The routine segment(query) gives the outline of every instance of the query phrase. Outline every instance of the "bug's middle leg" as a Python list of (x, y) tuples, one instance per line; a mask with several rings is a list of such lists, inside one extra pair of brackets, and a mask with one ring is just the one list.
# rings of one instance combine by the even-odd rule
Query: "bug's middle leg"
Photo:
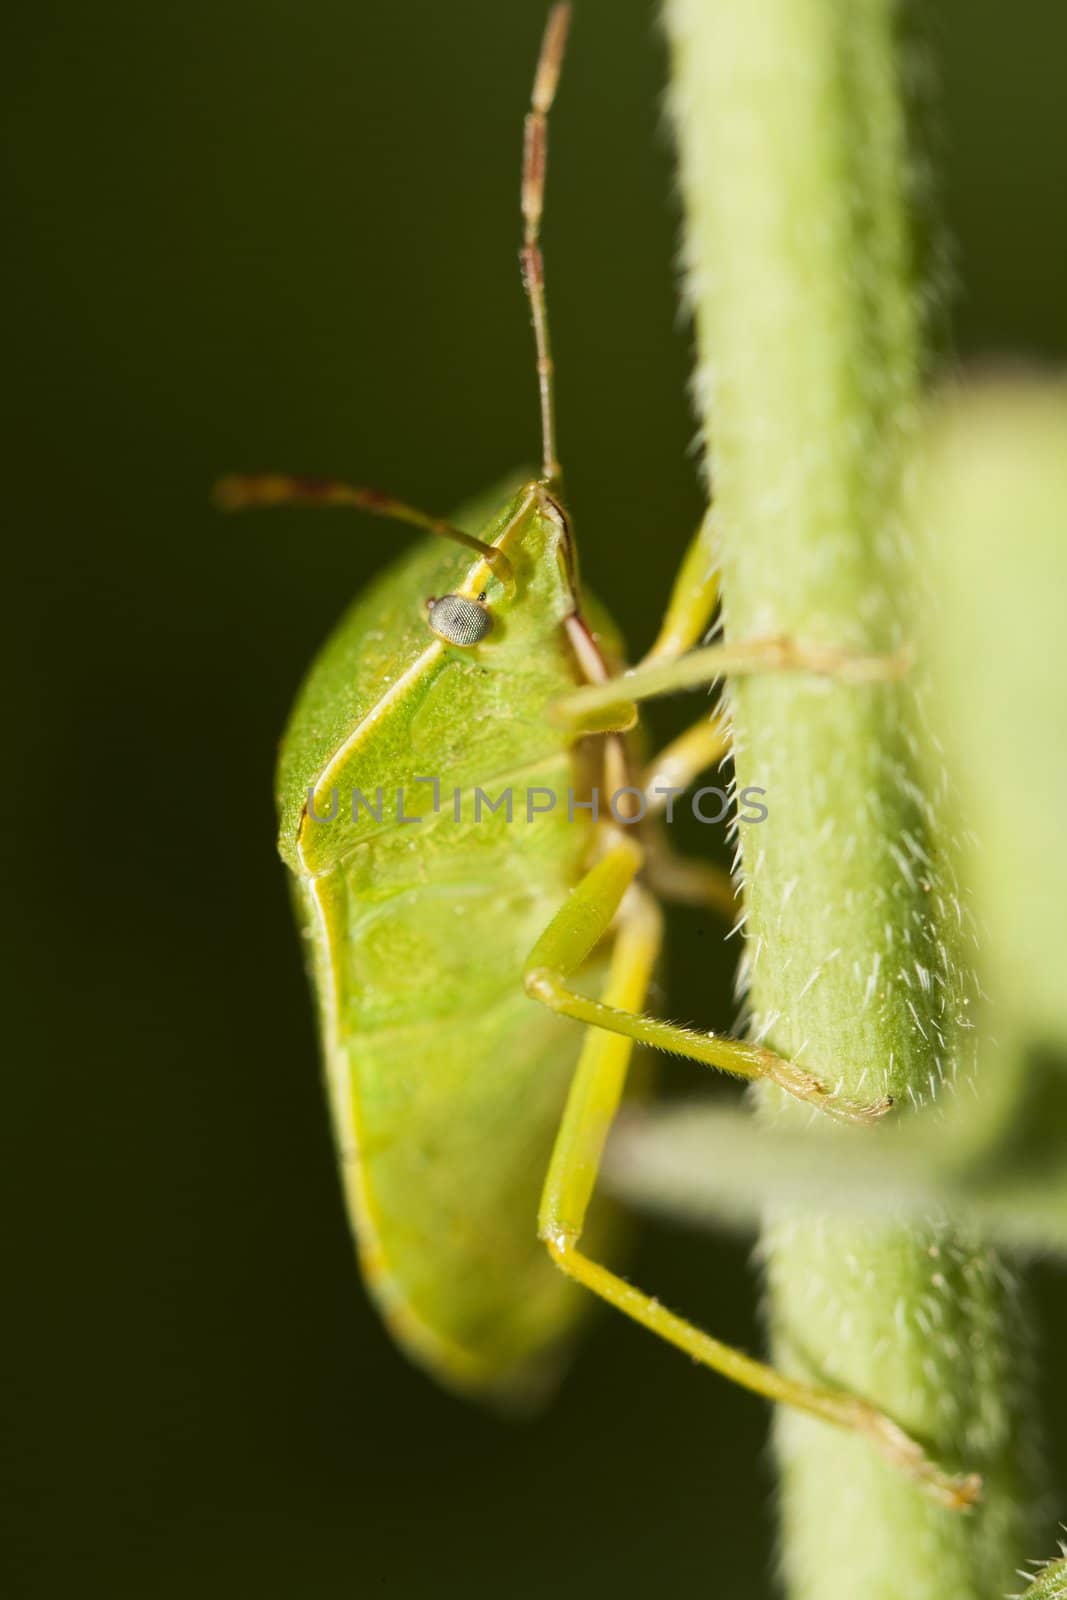
[[(977, 1498), (981, 1482), (976, 1476), (956, 1477), (940, 1469), (896, 1423), (859, 1396), (796, 1379), (707, 1334), (582, 1252), (579, 1246), (606, 1139), (621, 1098), (633, 1040), (626, 1032), (605, 1032), (602, 1025), (589, 1027), (554, 1148), (539, 1211), (539, 1234), (557, 1265), (573, 1279), (701, 1364), (772, 1401), (792, 1405), (834, 1425), (861, 1433), (895, 1466), (913, 1476), (941, 1505), (963, 1510)], [(635, 884), (620, 915), (603, 1007), (618, 1017), (642, 1006), (660, 945), (661, 917), (653, 898)], [(629, 882), (622, 864), (602, 882), (599, 893), (600, 917), (583, 901), (560, 941), (574, 953), (595, 943), (594, 931), (611, 903), (620, 882)]]
[[(665, 812), (670, 823), (674, 800), (688, 789), (699, 775), (720, 761), (729, 751), (729, 735), (725, 717), (715, 713), (705, 716), (669, 744), (649, 762), (640, 779), (647, 815), (653, 817)], [(645, 840), (645, 878), (659, 898), (672, 902), (703, 907), (733, 919), (738, 909), (733, 881), (728, 872), (709, 861), (685, 857), (674, 852), (657, 830)]]
[(718, 576), (711, 548), (711, 511), (709, 507), (700, 527), (692, 538), (678, 570), (657, 637), (640, 665), (678, 658), (705, 637), (718, 601)]
[(643, 861), (642, 852), (633, 841), (622, 839), (579, 881), (535, 945), (526, 961), (523, 980), (527, 993), (559, 1013), (668, 1053), (678, 1055), (747, 1079), (767, 1078), (801, 1101), (845, 1120), (867, 1124), (889, 1110), (889, 1099), (863, 1104), (834, 1093), (827, 1083), (806, 1068), (752, 1042), (702, 1032), (586, 996), (571, 987), (570, 979), (606, 934)]

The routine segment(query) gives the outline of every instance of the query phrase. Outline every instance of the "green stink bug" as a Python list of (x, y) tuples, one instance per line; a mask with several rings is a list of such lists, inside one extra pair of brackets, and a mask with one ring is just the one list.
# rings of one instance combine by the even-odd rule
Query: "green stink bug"
[(394, 565), (351, 607), (308, 674), (286, 733), (278, 769), (279, 849), (289, 869), (318, 1004), (331, 1112), (364, 1277), (397, 1341), (444, 1382), (471, 1392), (509, 1397), (543, 1382), (567, 1342), (585, 1286), (700, 1362), (759, 1393), (860, 1432), (949, 1506), (969, 1503), (978, 1483), (945, 1475), (894, 1423), (856, 1396), (803, 1383), (712, 1339), (599, 1263), (611, 1241), (584, 1237), (585, 1217), (635, 1042), (750, 1078), (764, 1077), (828, 1113), (863, 1123), (881, 1116), (889, 1102), (860, 1105), (838, 1098), (818, 1076), (762, 1046), (691, 1030), (643, 1014), (662, 934), (657, 889), (722, 901), (722, 885), (707, 868), (675, 861), (657, 833), (657, 812), (725, 751), (723, 726), (707, 717), (649, 764), (632, 732), (640, 700), (740, 672), (792, 669), (860, 680), (887, 676), (898, 664), (776, 638), (699, 647), (716, 601), (700, 536), (684, 562), (655, 645), (637, 668), (623, 674), (615, 632), (583, 593), (555, 447), (553, 382), (540, 243), (548, 126), (571, 12), (557, 3), (549, 15), (524, 132), (522, 269), (535, 332), (542, 429), (542, 471), (496, 506), (446, 523), (380, 493), (336, 482), (277, 476), (226, 479), (219, 500), (230, 508), (288, 503), (351, 506), (413, 523), (430, 536)]

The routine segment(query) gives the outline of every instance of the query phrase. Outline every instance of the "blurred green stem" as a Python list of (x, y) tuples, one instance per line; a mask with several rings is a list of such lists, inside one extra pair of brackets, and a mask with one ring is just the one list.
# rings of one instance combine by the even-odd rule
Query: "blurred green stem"
[(921, 1121), (893, 1136), (886, 1126), (846, 1141), (832, 1142), (832, 1130), (762, 1126), (745, 1112), (702, 1102), (676, 1101), (622, 1118), (610, 1144), (604, 1177), (615, 1193), (639, 1207), (699, 1226), (758, 1226), (769, 1204), (797, 1215), (921, 1221), (932, 1215), (944, 1216), (1019, 1250), (1067, 1256), (1067, 1158), (1061, 1133), (1067, 1119), (1067, 1085), (1061, 1072), (1040, 1074), (1021, 1116), (1007, 1126), (1004, 1139), (962, 1163), (954, 1158), (951, 1123)]
[[(687, 222), (686, 261), (698, 339), (697, 389), (713, 465), (727, 638), (779, 633), (871, 651), (892, 651), (910, 638), (914, 578), (904, 489), (917, 417), (923, 342), (917, 236), (926, 173), (910, 151), (911, 98), (926, 80), (905, 13), (883, 0), (665, 0), (673, 58), (673, 103)], [(864, 1096), (891, 1091), (902, 1108), (922, 1106), (972, 1068), (974, 981), (956, 887), (940, 853), (939, 783), (926, 783), (923, 709), (915, 683), (836, 687), (796, 678), (740, 682), (731, 692), (738, 783), (766, 788), (769, 819), (742, 829), (750, 990), (756, 1034)], [(981, 1471), (987, 1484), (981, 1509), (968, 1517), (940, 1510), (858, 1441), (784, 1410), (776, 1417), (785, 1577), (794, 1600), (971, 1600), (1005, 1594), (1023, 1557), (1028, 1493), (1021, 1476), (1022, 1330), (1014, 1284), (990, 1248), (933, 1224), (786, 1216), (771, 1214), (764, 1235), (775, 1359), (792, 1371), (857, 1390), (888, 1411), (948, 1465)], [(764, 1096), (765, 1115), (792, 1119), (796, 1110)]]

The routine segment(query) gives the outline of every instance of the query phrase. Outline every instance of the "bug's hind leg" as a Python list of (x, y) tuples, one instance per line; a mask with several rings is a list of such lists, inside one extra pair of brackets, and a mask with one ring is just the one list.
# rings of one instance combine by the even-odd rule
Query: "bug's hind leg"
[[(607, 1032), (595, 1025), (588, 1030), (555, 1145), (540, 1206), (539, 1233), (555, 1262), (567, 1275), (698, 1362), (774, 1402), (790, 1404), (832, 1424), (861, 1433), (894, 1465), (908, 1473), (940, 1504), (964, 1510), (977, 1498), (981, 1482), (976, 1476), (956, 1478), (942, 1470), (889, 1418), (856, 1395), (797, 1380), (715, 1339), (581, 1252), (579, 1246), (606, 1139), (622, 1094), (633, 1038), (628, 1032)], [(620, 915), (603, 1008), (617, 1018), (642, 1005), (660, 944), (660, 914), (651, 896), (634, 884)], [(552, 935), (550, 947), (567, 962), (592, 948), (630, 882), (636, 865), (630, 851), (621, 850), (609, 873), (602, 874), (594, 893), (578, 901), (572, 918)]]
[(532, 950), (525, 965), (524, 982), (527, 993), (559, 1013), (654, 1048), (708, 1065), (745, 1079), (767, 1078), (800, 1100), (841, 1119), (868, 1124), (890, 1109), (889, 1099), (863, 1104), (835, 1094), (818, 1075), (762, 1046), (750, 1042), (702, 1032), (584, 996), (569, 986), (570, 978), (606, 934), (643, 860), (637, 845), (625, 839), (613, 847), (576, 885)]

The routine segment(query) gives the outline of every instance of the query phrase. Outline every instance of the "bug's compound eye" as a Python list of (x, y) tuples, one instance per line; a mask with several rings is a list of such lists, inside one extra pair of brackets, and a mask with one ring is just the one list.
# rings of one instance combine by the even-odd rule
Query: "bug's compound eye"
[(484, 601), (484, 595), (477, 600), (454, 594), (450, 594), (426, 600), (429, 626), (438, 637), (456, 646), (472, 646), (484, 639), (492, 627), (492, 619)]

